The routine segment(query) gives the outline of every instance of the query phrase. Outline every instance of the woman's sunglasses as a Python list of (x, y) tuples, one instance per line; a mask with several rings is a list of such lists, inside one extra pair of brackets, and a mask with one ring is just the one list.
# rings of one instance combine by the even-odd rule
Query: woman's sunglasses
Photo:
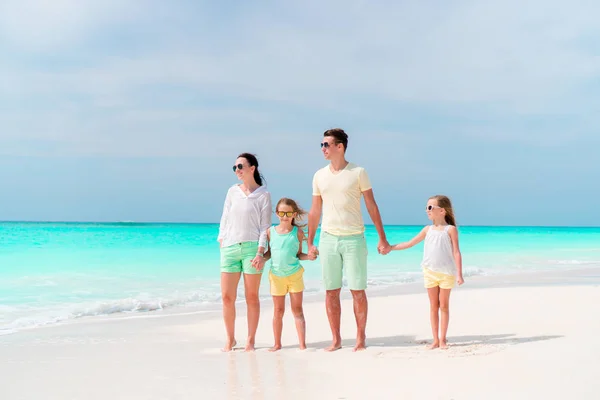
[(294, 217), (292, 216), (296, 213), (294, 211), (290, 212), (276, 211), (276, 215), (278, 215), (280, 217), (285, 217), (283, 216), (290, 217)]
[(243, 164), (239, 163), (241, 164), (234, 165), (233, 168), (234, 173), (237, 170), (242, 170), (243, 168)]
[(439, 206), (428, 205), (426, 208), (427, 211), (431, 211), (435, 208), (443, 208)]

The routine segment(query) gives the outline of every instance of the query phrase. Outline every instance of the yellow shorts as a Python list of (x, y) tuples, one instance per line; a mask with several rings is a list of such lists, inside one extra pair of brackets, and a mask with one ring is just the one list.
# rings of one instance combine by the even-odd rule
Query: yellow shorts
[(452, 289), (455, 285), (456, 280), (455, 276), (433, 271), (427, 268), (424, 268), (424, 285), (427, 289), (439, 286), (442, 289)]
[(304, 291), (304, 286), (303, 275), (304, 269), (300, 268), (298, 271), (289, 276), (285, 277), (281, 277), (274, 275), (270, 272), (269, 275), (270, 286), (271, 296), (284, 296), (288, 293), (298, 293)]

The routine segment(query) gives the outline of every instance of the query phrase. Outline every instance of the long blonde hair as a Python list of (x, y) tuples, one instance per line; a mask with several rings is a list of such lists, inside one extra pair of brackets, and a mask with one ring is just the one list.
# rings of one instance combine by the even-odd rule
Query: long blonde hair
[(451, 201), (448, 196), (442, 195), (436, 195), (431, 197), (430, 196), (430, 200), (436, 200), (439, 207), (444, 208), (446, 212), (445, 217), (445, 222), (449, 225), (456, 226), (456, 221)]
[(279, 211), (279, 206), (282, 204), (286, 205), (292, 208), (292, 210), (296, 213), (296, 217), (292, 218), (292, 225), (297, 227), (298, 229), (303, 230), (304, 227), (306, 227), (306, 224), (300, 224), (299, 221), (302, 221), (307, 214), (307, 212), (298, 205), (297, 202), (292, 199), (283, 197), (276, 203), (275, 212)]

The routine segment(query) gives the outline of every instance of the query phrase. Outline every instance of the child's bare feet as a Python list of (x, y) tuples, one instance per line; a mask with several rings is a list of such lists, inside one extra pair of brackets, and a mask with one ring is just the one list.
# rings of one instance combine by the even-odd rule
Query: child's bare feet
[(433, 343), (427, 346), (427, 349), (432, 350), (437, 348), (440, 347), (440, 343), (438, 341), (434, 341)]
[(224, 347), (220, 350), (224, 352), (229, 352), (233, 350), (233, 349), (237, 343), (235, 339), (228, 341)]
[(304, 344), (300, 344), (299, 347), (300, 350), (306, 350), (307, 348), (308, 347)]
[(440, 344), (439, 348), (444, 350), (448, 349), (448, 345), (446, 341), (447, 340), (442, 340), (441, 339)]
[(248, 341), (246, 345), (245, 350), (246, 352), (250, 352), (255, 350), (255, 346), (254, 341)]
[(280, 344), (279, 345), (275, 345), (271, 348), (269, 350), (270, 352), (274, 352), (279, 350), (283, 347)]

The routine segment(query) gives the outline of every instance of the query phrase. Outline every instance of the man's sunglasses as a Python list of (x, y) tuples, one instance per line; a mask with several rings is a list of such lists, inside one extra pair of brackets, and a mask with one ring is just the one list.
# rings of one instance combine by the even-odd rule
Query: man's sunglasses
[(427, 211), (431, 211), (435, 208), (443, 208), (439, 206), (428, 205), (426, 208)]
[(234, 172), (239, 169), (240, 170), (244, 169), (243, 168), (243, 164), (239, 163), (241, 164), (238, 164), (233, 166), (233, 170)]
[(284, 216), (288, 217), (292, 217), (293, 216), (295, 212), (290, 212), (276, 211), (276, 215), (278, 215), (280, 217), (284, 217)]
[[(326, 149), (330, 147), (332, 147), (332, 145), (331, 145), (327, 142), (324, 142), (320, 143), (320, 145), (321, 148), (326, 148)], [(337, 143), (334, 143), (334, 145), (339, 143), (335, 142)]]

